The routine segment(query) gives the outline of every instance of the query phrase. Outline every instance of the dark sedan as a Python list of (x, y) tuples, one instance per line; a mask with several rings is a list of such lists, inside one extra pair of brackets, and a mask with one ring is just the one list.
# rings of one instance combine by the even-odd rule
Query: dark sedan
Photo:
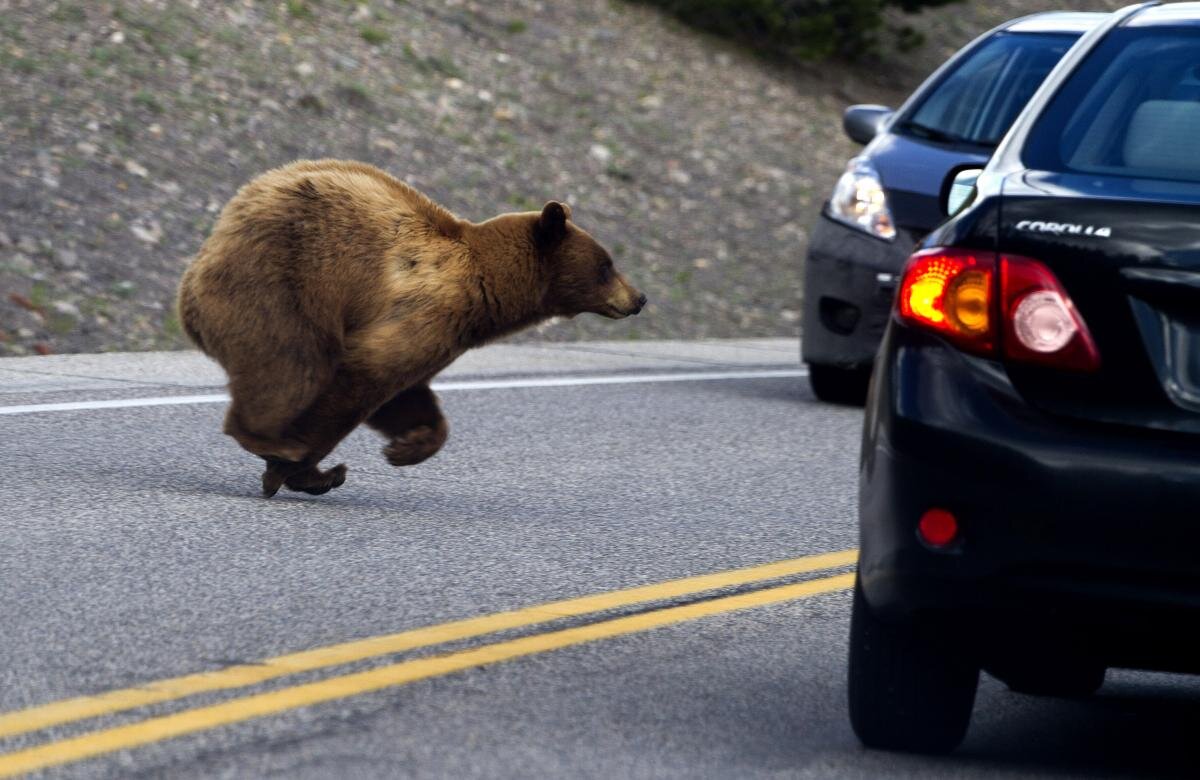
[(851, 629), (849, 685), (851, 722), (864, 744), (877, 747), (938, 751), (954, 748), (966, 732), (981, 668), (1020, 692), (1084, 697), (1100, 687), (1110, 666), (1200, 673), (1200, 237), (1200, 3), (1131, 6), (1083, 37), (1035, 95), (983, 172), (960, 172), (949, 187), (951, 219), (922, 242), (903, 272), (868, 394), (860, 473), (861, 550)]
[(1010, 22), (974, 40), (930, 77), (895, 114), (882, 106), (853, 106), (845, 112), (844, 127), (852, 139), (869, 145), (850, 162), (811, 233), (805, 271), (802, 350), (815, 394), (824, 401), (861, 403), (894, 293), (895, 279), (913, 245), (943, 218), (938, 208), (939, 189), (948, 172), (960, 167), (982, 165), (1046, 75), (1081, 34), (1105, 17), (1101, 13), (1046, 13)]

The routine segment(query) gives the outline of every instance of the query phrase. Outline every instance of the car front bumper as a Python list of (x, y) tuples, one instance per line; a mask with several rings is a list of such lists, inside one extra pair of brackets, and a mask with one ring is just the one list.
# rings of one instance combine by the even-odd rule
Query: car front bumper
[[(936, 337), (893, 322), (887, 329), (874, 372), (866, 411), (860, 479), (860, 576), (866, 601), (883, 616), (901, 617), (928, 610), (953, 611), (995, 635), (1016, 628), (1067, 626), (1101, 649), (1108, 664), (1200, 671), (1200, 452), (1196, 437), (1155, 434), (1108, 425), (1084, 425), (1043, 414), (1025, 403), (1013, 388), (1001, 364), (961, 353)], [(948, 550), (934, 550), (920, 541), (916, 528), (921, 514), (933, 506), (951, 511), (959, 519), (960, 537)]]
[(915, 241), (911, 234), (901, 229), (893, 241), (885, 241), (836, 221), (823, 211), (811, 233), (805, 264), (802, 350), (804, 362), (850, 369), (868, 368), (873, 360), (889, 316), (898, 277)]

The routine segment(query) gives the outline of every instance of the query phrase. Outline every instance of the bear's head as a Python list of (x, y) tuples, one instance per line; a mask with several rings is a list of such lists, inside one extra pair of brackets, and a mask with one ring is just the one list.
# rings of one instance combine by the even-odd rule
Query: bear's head
[(534, 241), (549, 282), (546, 314), (570, 316), (581, 313), (590, 312), (617, 319), (639, 313), (646, 303), (646, 297), (615, 269), (611, 256), (592, 236), (572, 222), (569, 206), (551, 200), (533, 222)]

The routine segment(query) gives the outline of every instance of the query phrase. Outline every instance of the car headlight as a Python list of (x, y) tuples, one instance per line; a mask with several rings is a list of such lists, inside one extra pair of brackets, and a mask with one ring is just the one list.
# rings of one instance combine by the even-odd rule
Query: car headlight
[(835, 219), (883, 239), (890, 240), (896, 236), (896, 230), (881, 181), (874, 167), (865, 158), (857, 157), (850, 160), (845, 171), (838, 181), (829, 203), (829, 213)]

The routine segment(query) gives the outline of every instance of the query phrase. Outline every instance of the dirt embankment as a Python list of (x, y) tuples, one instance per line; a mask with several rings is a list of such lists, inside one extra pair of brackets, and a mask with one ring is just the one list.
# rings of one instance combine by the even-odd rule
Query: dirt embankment
[(939, 59), (994, 22), (1039, 5), (1031, 2), (974, 3), (917, 17), (929, 43), (917, 55), (891, 55), (886, 65), (852, 70), (836, 66), (780, 67), (639, 5), (601, 1), (473, 0), (222, 2), (192, 0), (0, 2), (0, 354), (169, 348), (185, 345), (170, 305), (178, 276), (228, 197), (255, 173), (299, 157), (346, 157), (366, 160), (406, 179), (467, 219), (538, 207), (551, 197), (572, 203), (577, 220), (604, 241), (653, 302), (644, 316), (615, 324), (584, 316), (517, 337), (535, 339), (763, 336), (796, 333), (805, 232), (852, 147), (839, 131), (840, 110), (851, 101), (897, 102)]

